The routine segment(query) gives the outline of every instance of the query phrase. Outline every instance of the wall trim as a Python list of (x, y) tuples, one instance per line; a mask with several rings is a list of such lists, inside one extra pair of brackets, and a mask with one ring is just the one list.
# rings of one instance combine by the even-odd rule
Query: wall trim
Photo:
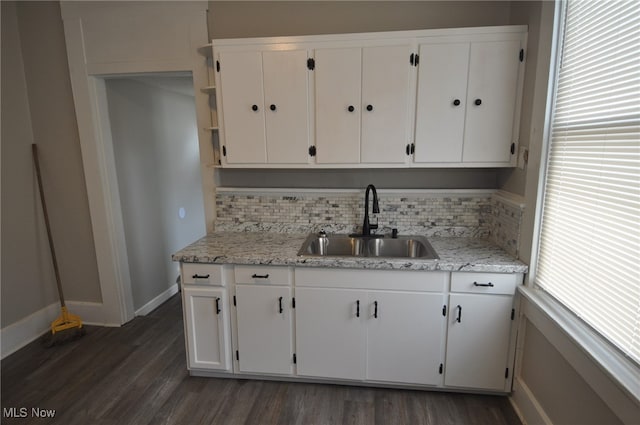
[(83, 324), (99, 326), (120, 326), (116, 323), (109, 323), (105, 321), (104, 306), (102, 303), (78, 301), (66, 301), (69, 312), (80, 316)]
[[(144, 2), (136, 5), (118, 4), (120, 2), (76, 2), (62, 1), (61, 6), (70, 76), (75, 108), (95, 246), (102, 299), (104, 320), (109, 323), (123, 324), (135, 317), (122, 219), (106, 100), (104, 96), (106, 73), (110, 77), (119, 74), (167, 72), (192, 72), (194, 88), (209, 86), (206, 59), (197, 52), (197, 48), (208, 42), (206, 22), (207, 3), (203, 1), (183, 2), (179, 5), (160, 2)], [(208, 230), (212, 230), (215, 216), (215, 201), (211, 195), (214, 185), (213, 170), (205, 165), (213, 162), (210, 131), (204, 128), (211, 126), (209, 96), (196, 90), (196, 109), (205, 212)], [(93, 23), (119, 19), (123, 16), (138, 18), (126, 20), (124, 29), (106, 26), (101, 28), (101, 34), (89, 33), (84, 30)], [(142, 25), (148, 25), (154, 31), (134, 32), (135, 40), (119, 36)], [(153, 48), (169, 40), (174, 41), (178, 37), (179, 41), (170, 43), (174, 50)], [(140, 60), (140, 52), (144, 52), (144, 60)]]
[[(60, 313), (60, 302), (55, 302), (0, 330), (1, 356), (2, 359), (14, 353), (40, 337), (44, 334), (49, 331), (51, 323)], [(89, 325), (110, 326), (119, 326), (116, 324), (106, 324), (103, 317), (103, 303), (84, 302), (68, 301), (66, 302), (69, 312), (81, 316), (83, 324)]]
[(521, 209), (521, 210), (525, 208), (526, 203), (525, 198), (520, 195), (514, 193), (508, 192), (502, 190), (498, 190), (493, 194), (493, 198), (513, 207)]
[(553, 425), (553, 423), (527, 385), (516, 376), (514, 380), (514, 386), (512, 394), (509, 398), (509, 400), (516, 413), (524, 424), (522, 425)]
[[(250, 195), (304, 196), (305, 195), (315, 196), (324, 195), (332, 195), (355, 194), (360, 195), (364, 192), (365, 188), (359, 189), (328, 189), (306, 188), (253, 188), (217, 187), (215, 192), (225, 195), (231, 195), (236, 194), (245, 196)], [(400, 195), (408, 197), (422, 196), (437, 197), (485, 196), (489, 197), (498, 191), (494, 189), (377, 189), (378, 195)]]
[(38, 338), (46, 332), (50, 327), (51, 323), (59, 312), (60, 304), (57, 302), (49, 305), (0, 330), (1, 352), (2, 359), (12, 354)]
[(147, 303), (139, 309), (135, 311), (135, 316), (145, 316), (154, 310), (169, 299), (179, 291), (178, 284), (174, 284)]

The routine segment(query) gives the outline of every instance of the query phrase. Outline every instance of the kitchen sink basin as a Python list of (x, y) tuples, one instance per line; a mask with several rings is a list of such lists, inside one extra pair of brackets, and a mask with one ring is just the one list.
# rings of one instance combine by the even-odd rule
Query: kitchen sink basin
[(438, 256), (426, 238), (422, 236), (397, 236), (396, 238), (371, 236), (372, 237), (340, 234), (314, 234), (309, 235), (298, 252), (298, 256), (309, 256), (320, 257), (325, 256), (358, 257), (405, 258), (428, 259), (436, 260)]

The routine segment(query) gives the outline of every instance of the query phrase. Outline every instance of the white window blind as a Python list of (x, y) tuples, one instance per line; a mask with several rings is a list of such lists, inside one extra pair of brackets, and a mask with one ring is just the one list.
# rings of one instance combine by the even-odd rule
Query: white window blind
[(557, 78), (549, 148), (536, 279), (536, 283), (604, 336), (636, 362), (640, 364), (640, 4), (637, 0), (625, 1), (581, 1), (569, 0), (566, 5), (561, 60)]

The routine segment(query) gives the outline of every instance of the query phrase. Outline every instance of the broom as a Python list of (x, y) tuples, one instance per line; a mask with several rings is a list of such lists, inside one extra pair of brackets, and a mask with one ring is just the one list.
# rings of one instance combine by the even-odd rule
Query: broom
[(41, 202), (46, 228), (47, 234), (55, 275), (58, 293), (61, 306), (61, 315), (51, 323), (51, 334), (46, 337), (44, 341), (45, 345), (50, 346), (57, 345), (83, 336), (85, 331), (82, 325), (82, 321), (79, 316), (69, 313), (66, 307), (59, 272), (50, 226), (44, 194), (36, 144), (32, 144), (32, 152), (36, 173)]

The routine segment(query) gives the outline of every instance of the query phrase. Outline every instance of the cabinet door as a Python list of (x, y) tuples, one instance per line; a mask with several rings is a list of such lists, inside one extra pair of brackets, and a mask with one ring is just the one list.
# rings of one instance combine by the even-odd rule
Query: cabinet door
[(477, 42), (471, 43), (468, 91), (466, 110), (466, 124), (464, 140), (463, 162), (499, 162), (508, 164), (511, 160), (510, 146), (514, 139), (513, 132), (517, 105), (519, 73), (521, 63), (519, 59), (520, 40), (507, 41)]
[(296, 346), (298, 375), (361, 380), (365, 378), (365, 341), (366, 335), (364, 324), (366, 294), (365, 291), (316, 288), (296, 288)]
[(444, 334), (446, 320), (442, 313), (445, 303), (444, 294), (394, 292), (371, 292), (368, 298), (367, 323), (367, 379), (370, 380), (435, 385), (441, 384), (440, 365), (442, 361)]
[(320, 164), (357, 164), (360, 160), (361, 83), (361, 48), (324, 48), (315, 50), (315, 94), (316, 162)]
[(226, 289), (217, 287), (189, 286), (185, 285), (183, 289), (183, 299), (185, 326), (188, 354), (189, 369), (231, 370), (230, 356), (228, 303)]
[(291, 287), (248, 285), (236, 285), (236, 302), (239, 363), (239, 369), (243, 372), (271, 373), (280, 374), (291, 374), (293, 363), (291, 313)]
[(500, 391), (504, 391), (507, 380), (505, 374), (507, 366), (510, 337), (512, 300), (511, 296), (495, 295), (451, 294), (445, 367), (445, 386), (477, 388)]
[(221, 64), (219, 89), (221, 95), (224, 138), (224, 144), (226, 148), (226, 162), (230, 164), (237, 164), (266, 163), (265, 125), (262, 71), (262, 60), (261, 53), (257, 51), (243, 51), (241, 52), (220, 52), (220, 59)]
[(369, 47), (362, 49), (362, 90), (361, 155), (361, 163), (405, 163), (407, 158), (405, 147), (410, 141), (408, 136), (409, 120), (408, 108), (409, 106), (410, 46), (406, 45)]
[(418, 88), (415, 131), (415, 148), (414, 161), (419, 163), (456, 162), (462, 162), (462, 150), (464, 133), (469, 51), (469, 43), (444, 43), (440, 44), (421, 44), (419, 50), (420, 63), (418, 69)]
[(306, 50), (293, 50), (291, 51), (263, 51), (264, 96), (265, 100), (267, 155), (267, 162), (271, 164), (308, 164), (309, 130), (308, 101), (308, 83), (307, 54)]

